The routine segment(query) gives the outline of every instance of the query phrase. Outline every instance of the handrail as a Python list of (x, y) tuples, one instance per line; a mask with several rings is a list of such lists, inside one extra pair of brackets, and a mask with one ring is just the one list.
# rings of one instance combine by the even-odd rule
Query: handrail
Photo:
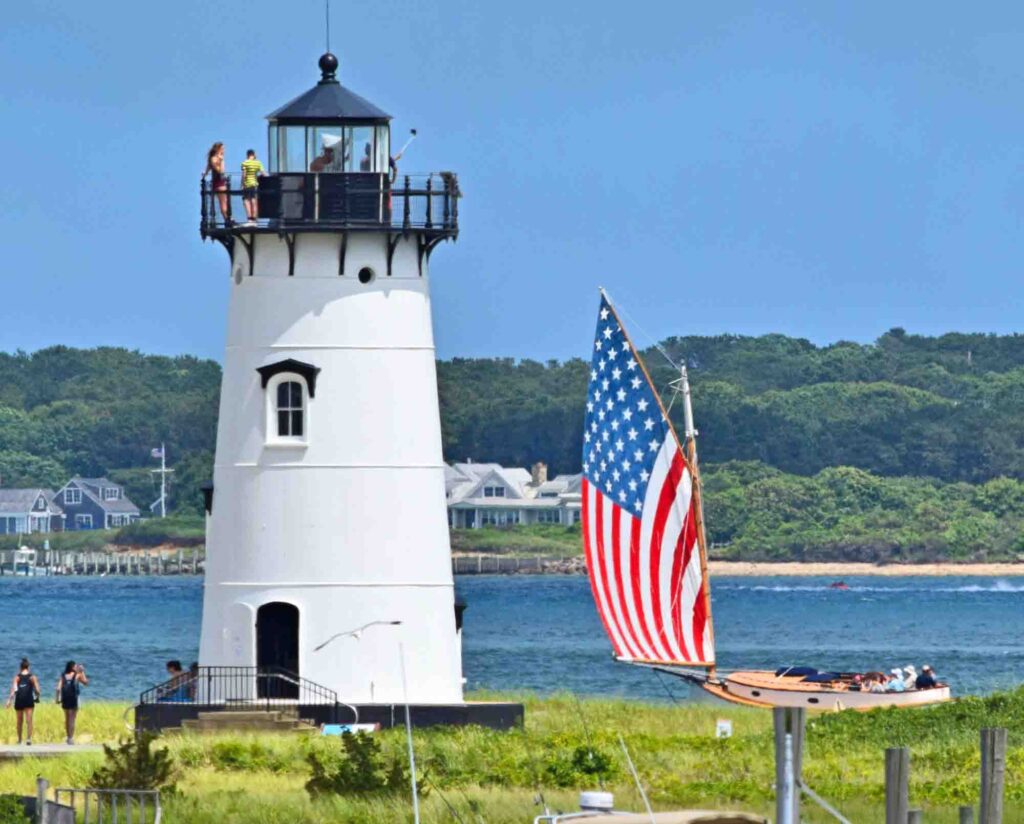
[[(259, 228), (288, 230), (306, 227), (332, 230), (349, 228), (391, 231), (425, 230), (438, 235), (456, 236), (458, 232), (458, 200), (461, 194), (456, 174), (447, 172), (403, 176), (392, 182), (386, 175), (373, 173), (285, 172), (262, 176), (257, 190), (258, 218), (245, 224)], [(204, 177), (200, 185), (201, 207), (200, 230), (204, 237), (218, 234), (240, 225), (245, 212), (238, 201), (245, 194), (230, 175), (223, 175), (224, 188), (214, 189), (211, 181)]]
[(264, 704), (268, 706), (303, 704), (331, 705), (340, 703), (334, 690), (304, 678), (282, 667), (222, 666), (202, 666), (191, 672), (179, 675), (151, 687), (140, 694), (139, 703), (143, 705), (165, 703), (215, 705), (237, 703)]

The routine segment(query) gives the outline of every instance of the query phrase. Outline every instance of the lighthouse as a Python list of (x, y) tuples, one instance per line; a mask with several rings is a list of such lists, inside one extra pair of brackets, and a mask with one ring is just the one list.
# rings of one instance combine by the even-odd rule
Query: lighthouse
[(405, 175), (396, 168), (392, 155), (389, 115), (338, 82), (338, 60), (329, 52), (319, 59), (320, 82), (268, 116), (267, 174), (258, 180), (258, 216), (250, 220), (242, 207), (242, 175), (202, 183), (201, 235), (222, 244), (230, 256), (230, 291), (213, 483), (207, 490), (207, 554), (199, 662), (202, 672), (253, 672), (248, 697), (291, 695), (299, 702), (306, 685), (333, 692), (340, 701), (359, 706), (402, 704), (464, 707), (460, 635), (451, 568), (430, 296), (431, 254), (440, 242), (457, 238), (459, 192), (455, 174)]

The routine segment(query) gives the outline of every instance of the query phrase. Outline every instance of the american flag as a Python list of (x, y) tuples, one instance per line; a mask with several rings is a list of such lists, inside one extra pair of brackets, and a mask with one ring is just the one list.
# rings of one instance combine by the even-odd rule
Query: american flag
[(606, 296), (602, 294), (587, 395), (582, 464), (584, 549), (595, 603), (617, 657), (623, 660), (712, 665), (715, 660), (698, 533), (697, 511), (690, 468), (640, 358)]

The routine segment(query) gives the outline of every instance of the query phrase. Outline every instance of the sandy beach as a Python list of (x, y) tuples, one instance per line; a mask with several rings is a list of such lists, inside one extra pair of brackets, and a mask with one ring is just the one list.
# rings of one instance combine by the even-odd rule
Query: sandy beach
[(876, 565), (867, 563), (817, 562), (781, 562), (777, 563), (753, 562), (712, 561), (708, 564), (712, 575), (752, 576), (828, 576), (838, 578), (849, 576), (865, 575), (895, 577), (900, 576), (962, 576), (969, 575), (999, 577), (1024, 576), (1024, 563), (952, 564), (948, 563)]

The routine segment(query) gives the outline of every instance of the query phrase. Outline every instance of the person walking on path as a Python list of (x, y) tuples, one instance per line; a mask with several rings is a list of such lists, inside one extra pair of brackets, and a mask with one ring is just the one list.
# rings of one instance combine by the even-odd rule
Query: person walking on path
[(80, 687), (89, 683), (83, 666), (73, 661), (68, 661), (64, 671), (57, 683), (57, 692), (56, 699), (63, 709), (65, 718), (66, 742), (69, 746), (73, 744), (77, 714), (79, 709), (79, 699)]
[(241, 166), (243, 178), (243, 203), (245, 207), (249, 225), (254, 223), (259, 219), (258, 200), (258, 188), (259, 182), (258, 178), (264, 176), (264, 168), (262, 162), (257, 159), (255, 150), (249, 148), (246, 160), (242, 162)]
[(8, 709), (13, 703), (17, 716), (17, 730), (18, 744), (22, 744), (23, 736), (23, 727), (27, 720), (27, 736), (25, 740), (26, 745), (32, 745), (33, 725), (33, 710), (40, 697), (39, 683), (35, 675), (31, 672), (30, 663), (27, 658), (23, 658), (20, 663), (19, 672), (13, 677), (9, 696), (5, 705)]

